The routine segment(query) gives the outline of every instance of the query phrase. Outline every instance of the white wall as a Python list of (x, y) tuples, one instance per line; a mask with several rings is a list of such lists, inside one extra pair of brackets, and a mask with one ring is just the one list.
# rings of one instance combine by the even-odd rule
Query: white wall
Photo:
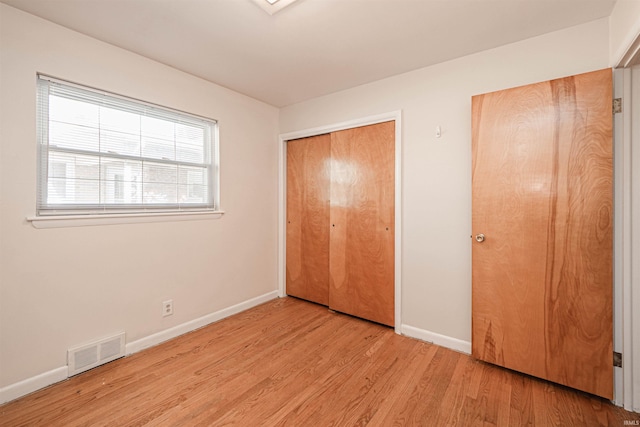
[(629, 50), (640, 33), (640, 1), (636, 0), (617, 0), (610, 17), (610, 66), (617, 66)]
[[(468, 342), (471, 336), (471, 96), (478, 94), (608, 67), (609, 57), (608, 18), (596, 21), (390, 78), (284, 108), (280, 111), (280, 132), (285, 133), (303, 130), (395, 110), (403, 110), (402, 266), (402, 321), (404, 325)], [(442, 126), (442, 138), (435, 138), (436, 125)]]
[[(0, 101), (0, 389), (66, 365), (66, 348), (124, 330), (129, 343), (277, 289), (277, 159), (278, 109), (155, 62), (0, 4), (1, 76)], [(50, 75), (219, 120), (221, 164), (221, 208), (227, 212), (220, 220), (169, 222), (35, 230), (24, 218), (35, 214), (36, 168), (35, 104), (36, 71)], [(174, 301), (174, 316), (161, 318), (161, 301), (170, 298)]]

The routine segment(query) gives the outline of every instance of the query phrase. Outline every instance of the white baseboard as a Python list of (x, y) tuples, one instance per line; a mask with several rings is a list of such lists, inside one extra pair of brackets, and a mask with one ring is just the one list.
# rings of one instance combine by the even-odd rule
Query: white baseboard
[(168, 340), (184, 334), (230, 316), (249, 309), (278, 297), (278, 291), (273, 291), (268, 293), (240, 303), (182, 324), (126, 344), (125, 350), (126, 356), (159, 344)]
[[(126, 356), (132, 354), (212, 323), (251, 308), (278, 297), (278, 291), (273, 291), (268, 293), (218, 311), (168, 329), (130, 343), (126, 344), (125, 349)], [(0, 404), (11, 401), (68, 378), (68, 366), (63, 366), (7, 386), (0, 389)]]
[(467, 354), (471, 354), (471, 343), (469, 342), (443, 335), (433, 332), (403, 324), (401, 327), (401, 333), (404, 335), (441, 346)]
[(10, 385), (0, 388), (0, 404), (2, 404), (26, 395), (55, 383), (65, 380), (67, 377), (68, 370), (67, 366), (63, 366)]

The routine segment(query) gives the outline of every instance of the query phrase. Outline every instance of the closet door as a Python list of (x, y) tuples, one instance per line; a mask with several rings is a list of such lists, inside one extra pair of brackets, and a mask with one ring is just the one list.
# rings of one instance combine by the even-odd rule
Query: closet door
[(472, 143), (473, 155), (472, 178), (472, 224), (474, 236), (472, 248), (472, 352), (476, 358), (611, 399), (613, 394), (612, 339), (612, 217), (612, 77), (610, 69), (599, 71), (472, 97)]
[(326, 134), (287, 142), (287, 220), (286, 243), (286, 290), (287, 294), (325, 305), (329, 305), (329, 203), (331, 139), (330, 134)]
[(331, 227), (330, 250), (330, 279), (329, 306), (334, 310), (350, 314), (390, 326), (394, 326), (394, 233), (395, 121), (382, 123), (331, 133), (331, 200), (330, 215)]

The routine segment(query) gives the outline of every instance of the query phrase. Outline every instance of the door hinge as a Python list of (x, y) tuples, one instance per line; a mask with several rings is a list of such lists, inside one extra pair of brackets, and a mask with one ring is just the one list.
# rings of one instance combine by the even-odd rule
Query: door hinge
[(613, 99), (613, 114), (621, 113), (622, 111), (622, 98), (617, 98)]
[(618, 352), (613, 352), (613, 366), (616, 367), (622, 367), (622, 353)]

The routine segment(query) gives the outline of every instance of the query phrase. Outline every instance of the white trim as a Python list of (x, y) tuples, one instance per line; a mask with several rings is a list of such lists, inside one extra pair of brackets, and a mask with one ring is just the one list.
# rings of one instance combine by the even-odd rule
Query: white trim
[(32, 216), (25, 219), (35, 227), (39, 229), (105, 225), (174, 221), (207, 220), (221, 218), (225, 212), (223, 211), (200, 211), (194, 212), (184, 211), (182, 212), (153, 212), (139, 213), (117, 214), (102, 214), (68, 215)]
[[(628, 248), (629, 214), (627, 207), (629, 174), (629, 159), (625, 152), (629, 148), (630, 130), (630, 109), (623, 105), (623, 114), (614, 114), (614, 139), (613, 143), (614, 159), (614, 259), (614, 282), (613, 295), (614, 299), (613, 336), (613, 350), (624, 354), (624, 305), (625, 283), (629, 276)], [(622, 98), (624, 103), (630, 99), (630, 70), (614, 70), (614, 98)], [(625, 382), (623, 368), (614, 367), (614, 403), (619, 406), (623, 406), (624, 386)]]
[(0, 388), (0, 405), (31, 393), (48, 386), (64, 380), (67, 378), (67, 366), (63, 366), (43, 373), (16, 383)]
[[(640, 66), (631, 68), (631, 100), (627, 103), (631, 125), (631, 133), (628, 152), (624, 152), (631, 158), (629, 166), (629, 231), (627, 235), (629, 239), (629, 260), (630, 276), (625, 288), (625, 323), (624, 328), (625, 334), (624, 341), (623, 366), (625, 370), (625, 409), (640, 412), (640, 121), (637, 116), (640, 111)], [(626, 396), (627, 383), (629, 381), (630, 395)]]
[(389, 112), (341, 122), (287, 133), (279, 135), (281, 143), (290, 140), (303, 138), (348, 129), (370, 125), (384, 122), (394, 120), (398, 122), (401, 120), (402, 112), (400, 109), (395, 111)]
[(278, 219), (279, 223), (278, 258), (278, 293), (281, 297), (286, 295), (286, 267), (285, 263), (286, 257), (286, 143), (290, 140), (302, 138), (389, 121), (395, 121), (395, 241), (394, 246), (395, 254), (394, 267), (395, 275), (394, 279), (395, 317), (395, 330), (399, 335), (402, 317), (401, 266), (401, 244), (402, 230), (401, 226), (402, 210), (401, 198), (402, 156), (402, 110), (398, 110), (390, 112), (303, 130), (279, 135), (279, 211)]
[(143, 338), (126, 344), (125, 350), (125, 354), (129, 355), (151, 347), (220, 320), (249, 309), (279, 297), (277, 291), (273, 291), (268, 293), (204, 316)]
[(615, 66), (617, 68), (625, 68), (630, 67), (640, 59), (640, 33), (629, 44), (625, 54), (620, 57)]
[(634, 62), (639, 59), (638, 55), (640, 51), (640, 21), (635, 21), (632, 29), (627, 34), (624, 41), (619, 47), (617, 52), (611, 56), (613, 66), (616, 68), (626, 68), (632, 66)]
[(394, 297), (395, 305), (395, 332), (400, 333), (402, 321), (402, 316), (401, 269), (402, 265), (401, 258), (401, 253), (402, 243), (401, 245), (402, 231), (401, 221), (402, 215), (402, 154), (402, 116), (401, 111), (395, 113), (395, 170), (395, 243), (394, 251), (395, 255), (394, 265), (395, 281), (395, 293)]
[(615, 193), (614, 246), (614, 294), (615, 298), (614, 327), (614, 350), (622, 353), (622, 368), (614, 368), (614, 403), (631, 411), (640, 411), (640, 309), (640, 231), (639, 215), (640, 211), (640, 198), (636, 189), (640, 188), (640, 152), (640, 121), (634, 119), (640, 109), (640, 67), (619, 69), (614, 71), (614, 96), (623, 98), (623, 112), (614, 116), (614, 189)]
[(466, 341), (433, 332), (407, 325), (401, 325), (401, 333), (406, 336), (435, 344), (444, 347), (467, 354), (471, 355), (471, 342)]
[[(277, 291), (273, 291), (240, 303), (171, 328), (129, 343), (125, 347), (125, 352), (127, 356), (210, 324), (249, 309), (278, 297)], [(4, 387), (0, 389), (0, 404), (2, 404), (21, 397), (53, 384), (64, 380), (68, 378), (68, 366), (63, 366)]]
[(277, 257), (278, 267), (277, 273), (278, 293), (279, 297), (286, 297), (286, 197), (287, 157), (286, 144), (287, 140), (292, 138), (285, 139), (284, 135), (280, 135), (278, 146), (279, 151), (278, 156), (278, 253)]

